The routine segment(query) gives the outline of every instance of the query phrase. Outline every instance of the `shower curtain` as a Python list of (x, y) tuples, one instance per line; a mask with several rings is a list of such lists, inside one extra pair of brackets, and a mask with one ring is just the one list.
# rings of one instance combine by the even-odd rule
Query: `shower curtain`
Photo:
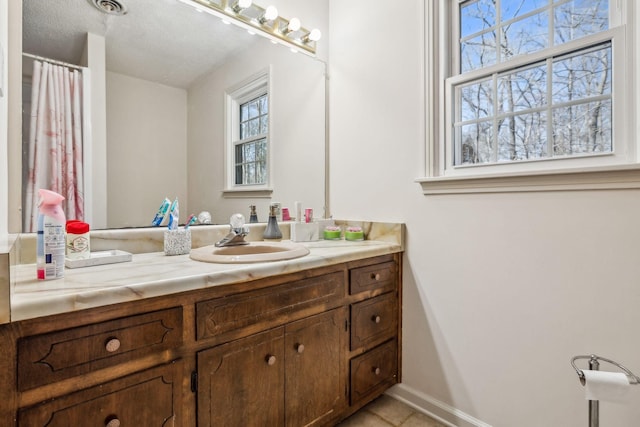
[(24, 232), (36, 231), (38, 211), (38, 189), (48, 189), (64, 196), (63, 208), (67, 219), (84, 219), (83, 151), (82, 114), (82, 75), (80, 71), (35, 60), (34, 65), (31, 110), (31, 119), (27, 152), (27, 172), (25, 192)]

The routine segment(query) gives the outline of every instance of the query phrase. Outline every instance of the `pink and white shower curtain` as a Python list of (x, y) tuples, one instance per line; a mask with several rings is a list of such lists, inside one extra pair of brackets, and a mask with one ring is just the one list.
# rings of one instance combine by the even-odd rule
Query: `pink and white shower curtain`
[(80, 71), (35, 60), (34, 65), (30, 128), (28, 148), (28, 169), (25, 195), (24, 232), (36, 231), (38, 211), (38, 190), (42, 188), (54, 191), (64, 196), (63, 209), (68, 219), (84, 220), (83, 150), (82, 113), (83, 79)]

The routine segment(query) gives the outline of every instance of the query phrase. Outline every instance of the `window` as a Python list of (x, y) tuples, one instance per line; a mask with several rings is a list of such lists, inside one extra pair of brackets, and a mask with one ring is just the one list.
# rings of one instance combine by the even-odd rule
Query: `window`
[(269, 99), (269, 71), (264, 71), (237, 85), (226, 92), (226, 103), (227, 127), (226, 131), (227, 149), (227, 192), (269, 191), (269, 170), (270, 166), (269, 155), (270, 106)]
[(427, 100), (433, 115), (428, 117), (427, 178), (420, 181), (424, 183), (430, 180), (523, 174), (608, 167), (637, 164), (636, 143), (630, 128), (636, 110), (628, 89), (633, 86), (632, 69), (635, 53), (626, 40), (626, 30), (632, 20), (627, 10), (634, 10), (629, 0), (618, 2), (610, 0), (442, 0), (426, 6), (427, 26), (437, 30), (426, 34)]

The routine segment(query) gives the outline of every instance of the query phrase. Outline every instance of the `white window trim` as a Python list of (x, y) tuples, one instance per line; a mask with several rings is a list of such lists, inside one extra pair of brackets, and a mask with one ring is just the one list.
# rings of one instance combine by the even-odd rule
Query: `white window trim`
[[(225, 198), (270, 198), (273, 192), (272, 183), (273, 172), (272, 143), (271, 133), (273, 121), (271, 71), (270, 66), (233, 86), (225, 91), (225, 124), (224, 137), (225, 145), (224, 150), (225, 166), (225, 187), (222, 193)], [(267, 182), (259, 185), (235, 185), (235, 170), (234, 143), (239, 137), (239, 105), (258, 97), (265, 87), (269, 104), (269, 123), (267, 137)]]
[[(425, 3), (424, 15), (425, 19), (424, 48), (425, 78), (424, 86), (426, 112), (425, 119), (425, 175), (415, 180), (422, 185), (424, 195), (443, 194), (578, 190), (640, 188), (640, 166), (638, 145), (640, 140), (636, 135), (640, 135), (640, 109), (638, 103), (640, 92), (637, 85), (640, 68), (640, 55), (634, 51), (640, 40), (640, 31), (635, 31), (635, 25), (626, 25), (622, 37), (626, 39), (624, 56), (633, 59), (624, 66), (624, 87), (614, 81), (614, 94), (620, 97), (620, 89), (626, 93), (626, 101), (623, 107), (628, 125), (614, 131), (614, 145), (626, 145), (624, 160), (611, 155), (586, 163), (581, 158), (545, 161), (549, 166), (541, 168), (534, 162), (520, 162), (490, 167), (477, 166), (472, 168), (458, 167), (455, 174), (447, 173), (445, 161), (446, 124), (444, 114), (449, 106), (445, 104), (445, 77), (449, 73), (451, 59), (448, 53), (453, 41), (440, 35), (440, 29), (444, 29), (443, 34), (451, 34), (448, 30), (452, 20), (448, 15), (447, 3), (455, 0), (438, 0)], [(636, 5), (634, 0), (611, 1), (611, 7), (622, 7), (628, 16), (632, 16), (640, 24), (640, 5)], [(619, 69), (621, 64), (614, 63)]]

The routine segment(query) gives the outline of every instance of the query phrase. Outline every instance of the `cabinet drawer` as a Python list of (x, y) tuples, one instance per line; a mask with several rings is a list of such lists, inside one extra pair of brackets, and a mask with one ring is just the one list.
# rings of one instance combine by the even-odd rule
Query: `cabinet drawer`
[(180, 426), (181, 391), (180, 361), (172, 364), (161, 366), (56, 399), (18, 411), (18, 426), (30, 427), (109, 426)]
[(292, 315), (303, 310), (316, 306), (320, 307), (344, 297), (344, 277), (342, 271), (321, 276), (302, 280), (277, 286), (198, 303), (196, 307), (197, 325), (197, 339), (208, 338), (234, 330), (265, 322), (276, 322), (280, 318)]
[(364, 398), (378, 394), (397, 382), (398, 365), (397, 364), (397, 340), (392, 340), (378, 347), (351, 360), (350, 364), (351, 376), (351, 405)]
[(350, 271), (350, 281), (349, 294), (356, 294), (361, 292), (375, 290), (375, 289), (392, 290), (396, 288), (397, 268), (396, 263), (392, 262), (387, 262), (364, 267), (355, 268)]
[(28, 337), (18, 340), (18, 390), (25, 390), (129, 361), (148, 354), (177, 346), (182, 342), (182, 309), (178, 307), (170, 309), (93, 324), (52, 333)]
[(351, 350), (373, 345), (394, 337), (397, 333), (398, 321), (398, 315), (397, 298), (395, 292), (392, 292), (358, 303), (351, 305)]

